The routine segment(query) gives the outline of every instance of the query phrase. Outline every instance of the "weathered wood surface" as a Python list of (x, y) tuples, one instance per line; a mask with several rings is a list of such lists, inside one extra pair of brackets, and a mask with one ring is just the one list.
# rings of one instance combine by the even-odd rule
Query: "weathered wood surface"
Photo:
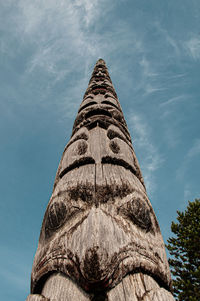
[[(26, 300), (27, 301), (50, 301), (50, 299), (45, 297), (41, 295), (36, 294), (32, 294), (28, 296)], [(51, 299), (54, 300), (56, 299)]]
[[(41, 233), (32, 271), (32, 293), (40, 294), (52, 300), (133, 300), (174, 300), (169, 291), (171, 279), (163, 241), (155, 215), (150, 202), (147, 196), (141, 172), (131, 143), (131, 139), (117, 97), (104, 64), (100, 61), (96, 66), (74, 125), (72, 136), (64, 151), (56, 176), (53, 192), (44, 217)], [(93, 293), (101, 292), (102, 296), (91, 297)], [(39, 298), (31, 294), (30, 301), (34, 298)]]
[(35, 299), (35, 295), (30, 295), (27, 301), (38, 301), (42, 300), (57, 301), (69, 301), (73, 300), (86, 301), (92, 300), (111, 301), (153, 301), (173, 301), (174, 299), (169, 291), (163, 288), (161, 288), (153, 278), (147, 275), (141, 273), (137, 273), (132, 275), (127, 275), (117, 286), (110, 290), (101, 292), (91, 293), (89, 294), (84, 291), (75, 283), (71, 280), (65, 276), (61, 274), (55, 274), (49, 277), (45, 284), (43, 288), (42, 293), (47, 299), (41, 298), (43, 299)]

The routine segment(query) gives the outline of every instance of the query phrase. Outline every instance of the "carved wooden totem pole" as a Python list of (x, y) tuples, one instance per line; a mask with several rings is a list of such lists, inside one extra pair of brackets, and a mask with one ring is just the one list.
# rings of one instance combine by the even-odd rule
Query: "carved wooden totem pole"
[(150, 202), (147, 196), (139, 165), (132, 146), (130, 136), (119, 102), (104, 61), (100, 59), (96, 64), (92, 76), (80, 107), (75, 121), (71, 138), (65, 149), (57, 171), (53, 192), (44, 217), (38, 247), (33, 264), (31, 286), (31, 292), (26, 301), (40, 301), (44, 300), (57, 301), (115, 300), (134, 301), (165, 301), (174, 300), (170, 290), (171, 278), (163, 241), (158, 223)]

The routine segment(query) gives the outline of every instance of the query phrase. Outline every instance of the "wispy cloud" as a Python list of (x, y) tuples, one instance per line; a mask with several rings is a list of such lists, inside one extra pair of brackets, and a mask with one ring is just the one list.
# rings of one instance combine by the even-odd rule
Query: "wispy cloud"
[(155, 191), (156, 187), (154, 175), (154, 172), (161, 166), (164, 161), (158, 150), (152, 141), (152, 137), (149, 125), (144, 117), (134, 112), (128, 117), (131, 130), (133, 133), (134, 140), (133, 143), (134, 147), (138, 150), (138, 153), (141, 158), (141, 167), (147, 189), (150, 193), (151, 194)]
[[(62, 1), (56, 2), (51, 0), (47, 1), (35, 1), (33, 2), (21, 0), (19, 4), (19, 17), (17, 29), (18, 30), (17, 34), (21, 33), (23, 40), (33, 44), (34, 50), (32, 57), (27, 66), (29, 72), (33, 72), (35, 68), (39, 67), (54, 75), (58, 79), (62, 78), (69, 72), (70, 66), (73, 68), (78, 66), (80, 57), (96, 56), (99, 49), (98, 37), (95, 38), (95, 33), (91, 34), (89, 28), (95, 19), (98, 19), (100, 13), (103, 13), (100, 5), (97, 0), (90, 3), (86, 0), (82, 1)], [(70, 59), (76, 52), (77, 56), (77, 60), (75, 61)], [(95, 43), (91, 43), (91, 39), (96, 41)], [(66, 69), (66, 62), (68, 67)]]
[(195, 156), (199, 155), (200, 153), (200, 139), (196, 139), (193, 145), (189, 150), (186, 156), (189, 160), (190, 159), (194, 157)]
[(158, 73), (154, 71), (149, 61), (148, 61), (144, 56), (140, 62), (140, 66), (144, 69), (143, 70), (144, 75), (148, 77), (156, 76), (160, 75)]
[[(86, 88), (91, 72), (91, 68), (99, 57), (108, 58), (115, 56), (118, 63), (113, 68), (116, 73), (115, 67), (120, 69), (122, 63), (118, 56), (129, 54), (129, 49), (132, 49), (133, 57), (129, 57), (128, 61), (129, 65), (131, 60), (137, 61), (138, 55), (142, 54), (144, 50), (142, 39), (138, 33), (132, 30), (127, 24), (125, 20), (118, 20), (118, 26), (113, 26), (112, 29), (106, 29), (101, 35), (99, 29), (102, 25), (103, 20), (109, 16), (109, 12), (115, 7), (116, 2), (102, 0), (102, 1), (95, 0), (91, 2), (87, 0), (70, 0), (66, 1), (62, 0), (56, 1), (52, 0), (44, 1), (39, 1), (21, 0), (15, 3), (15, 18), (11, 19), (12, 14), (10, 13), (11, 36), (17, 40), (19, 46), (24, 49), (19, 56), (19, 60), (22, 59), (25, 67), (19, 75), (24, 88), (30, 85), (36, 85), (37, 89), (39, 85), (37, 79), (41, 79), (41, 88), (43, 95), (39, 94), (38, 101), (46, 100), (49, 95), (52, 95), (52, 91), (55, 86), (64, 80), (67, 82), (67, 93), (69, 100), (65, 97), (60, 100), (59, 95), (55, 98), (61, 104), (62, 110), (65, 104), (63, 112), (68, 114), (76, 104), (76, 99), (80, 103), (80, 95), (83, 95), (83, 87)], [(151, 66), (144, 58), (142, 62), (146, 78), (151, 72)], [(147, 90), (151, 94), (156, 88), (148, 85)], [(7, 11), (12, 11), (12, 6), (9, 1)], [(20, 58), (24, 50), (26, 54), (26, 58)], [(13, 52), (13, 48), (7, 45), (7, 49)], [(2, 44), (2, 50), (5, 49), (5, 45)], [(125, 74), (125, 81), (128, 80)], [(112, 68), (109, 70), (112, 74)]]
[(196, 139), (193, 144), (191, 148), (188, 151), (185, 156), (182, 164), (178, 170), (177, 169), (176, 175), (177, 179), (181, 180), (182, 179), (183, 179), (186, 172), (192, 159), (194, 159), (195, 156), (199, 156), (200, 154), (200, 139)]
[[(38, 93), (34, 103), (44, 103), (47, 105), (46, 101), (48, 98), (48, 105), (52, 101), (58, 104), (56, 109), (61, 111), (61, 117), (73, 115), (77, 108), (80, 101), (81, 96), (86, 88), (91, 71), (91, 67), (99, 57), (103, 56), (108, 51), (106, 48), (109, 40), (109, 36), (104, 37), (105, 41), (101, 43), (103, 38), (99, 35), (95, 29), (96, 24), (100, 18), (102, 19), (112, 7), (112, 2), (108, 6), (105, 0), (100, 1), (96, 0), (91, 2), (87, 0), (70, 0), (66, 1), (62, 0), (56, 1), (53, 0), (43, 1), (18, 0), (20, 1), (8, 1), (3, 6), (9, 21), (4, 31), (11, 34), (4, 34), (4, 38), (0, 45), (0, 51), (10, 57), (21, 63), (17, 79), (19, 83), (15, 92), (15, 101), (27, 103), (32, 100), (32, 95)], [(67, 85), (62, 85), (54, 99), (52, 97), (56, 89), (56, 85), (61, 85), (64, 80)], [(19, 95), (23, 89), (23, 94), (27, 93), (28, 97)], [(15, 68), (15, 64), (11, 63), (11, 68)]]
[(160, 104), (161, 108), (162, 106), (166, 106), (172, 104), (176, 104), (181, 101), (183, 101), (189, 98), (188, 97), (187, 95), (179, 95), (174, 97), (173, 97), (164, 102)]
[[(157, 28), (158, 32), (160, 32), (164, 38), (164, 39), (168, 46), (170, 46), (178, 57), (180, 54), (180, 49), (178, 43), (172, 36), (167, 29), (163, 28), (159, 22), (155, 22), (155, 27)], [(169, 51), (168, 54), (169, 56)], [(171, 54), (172, 56), (172, 53)]]
[(198, 35), (199, 36), (194, 36), (185, 42), (185, 46), (188, 53), (194, 60), (196, 60), (200, 58), (200, 36)]
[[(139, 62), (140, 67), (141, 71), (140, 85), (139, 86), (142, 91), (144, 91), (144, 96), (148, 96), (153, 93), (167, 89), (165, 87), (161, 86), (161, 83), (159, 83), (159, 78), (160, 70), (155, 66), (153, 66), (152, 61), (152, 60), (147, 58), (143, 52), (142, 56), (141, 60)], [(144, 50), (142, 51), (145, 52)]]

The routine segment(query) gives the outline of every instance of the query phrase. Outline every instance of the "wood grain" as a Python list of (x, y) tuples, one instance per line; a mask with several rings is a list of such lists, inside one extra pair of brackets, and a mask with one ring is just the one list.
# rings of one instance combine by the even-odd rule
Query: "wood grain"
[(43, 300), (43, 296), (52, 300), (137, 300), (156, 300), (174, 300), (170, 292), (171, 278), (163, 240), (157, 220), (151, 204), (148, 198), (140, 168), (131, 141), (130, 135), (118, 100), (104, 61), (100, 59), (96, 65), (75, 121), (71, 138), (64, 150), (57, 172), (52, 195), (46, 210), (41, 230), (39, 242), (32, 269), (31, 295), (27, 299), (28, 301)]

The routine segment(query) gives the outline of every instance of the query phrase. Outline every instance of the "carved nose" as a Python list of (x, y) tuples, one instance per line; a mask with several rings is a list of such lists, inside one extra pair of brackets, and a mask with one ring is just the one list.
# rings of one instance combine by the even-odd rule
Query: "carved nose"
[(99, 254), (103, 254), (105, 249), (107, 250), (107, 254), (109, 255), (119, 251), (119, 248), (124, 246), (129, 240), (129, 238), (120, 225), (118, 225), (111, 215), (107, 214), (101, 210), (101, 208), (92, 207), (90, 212), (88, 216), (77, 228), (73, 233), (70, 239), (66, 240), (66, 247), (71, 249), (73, 253), (78, 255), (79, 258), (84, 259), (88, 250), (95, 248)]

